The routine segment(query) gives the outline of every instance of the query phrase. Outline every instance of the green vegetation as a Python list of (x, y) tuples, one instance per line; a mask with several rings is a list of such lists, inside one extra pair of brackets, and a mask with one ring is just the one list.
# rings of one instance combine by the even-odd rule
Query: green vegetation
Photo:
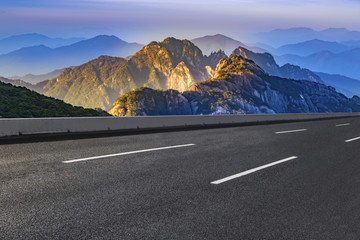
[(0, 117), (5, 118), (20, 118), (43, 117), (74, 117), (97, 116), (108, 116), (108, 114), (104, 112), (91, 109), (85, 109), (81, 107), (75, 107), (69, 104), (64, 103), (63, 101), (41, 95), (35, 92), (29, 90), (23, 87), (16, 87), (10, 84), (0, 82)]

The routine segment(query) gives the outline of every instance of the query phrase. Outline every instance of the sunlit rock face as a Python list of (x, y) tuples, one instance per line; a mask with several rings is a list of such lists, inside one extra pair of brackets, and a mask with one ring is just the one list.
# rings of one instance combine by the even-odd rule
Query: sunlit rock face
[(206, 81), (195, 83), (181, 93), (177, 91), (170, 90), (166, 91), (147, 89), (140, 89), (132, 91), (118, 99), (112, 107), (110, 113), (117, 116), (155, 115), (178, 114), (237, 114), (306, 113), (329, 112), (345, 112), (358, 111), (360, 104), (360, 100), (356, 98), (350, 99), (335, 91), (335, 89), (316, 82), (292, 80), (268, 75), (256, 64), (252, 60), (246, 59), (241, 56), (233, 55), (231, 57), (222, 59), (217, 66), (213, 77)]
[[(102, 56), (85, 64), (79, 66), (72, 69), (69, 68), (64, 70), (59, 77), (48, 82), (43, 90), (46, 95), (61, 99), (69, 103), (86, 107), (103, 109), (108, 110), (118, 97), (130, 91), (144, 86), (156, 89), (173, 89), (181, 92), (185, 90), (194, 83), (204, 81), (210, 77), (213, 70), (208, 64), (211, 58), (204, 56), (199, 48), (189, 41), (185, 40), (178, 40), (174, 38), (168, 38), (161, 42), (153, 42), (144, 47), (128, 60), (121, 58)], [(212, 60), (213, 65), (217, 60)]]

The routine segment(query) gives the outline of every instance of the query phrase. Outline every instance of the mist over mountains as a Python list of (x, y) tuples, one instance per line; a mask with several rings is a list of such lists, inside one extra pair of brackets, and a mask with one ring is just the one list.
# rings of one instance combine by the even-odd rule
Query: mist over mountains
[(85, 40), (85, 38), (51, 38), (41, 34), (35, 33), (31, 33), (29, 34), (24, 34), (11, 36), (0, 40), (0, 54), (5, 54), (22, 48), (40, 45), (44, 45), (50, 48), (56, 48), (64, 46), (73, 44), (80, 41)]
[(269, 32), (263, 32), (255, 34), (255, 38), (259, 40), (256, 40), (270, 45), (274, 47), (279, 47), (283, 45), (290, 44), (295, 44), (301, 42), (317, 39), (328, 41), (334, 41), (338, 42), (349, 41), (360, 40), (360, 31), (351, 31), (345, 28), (330, 28), (319, 31), (314, 30), (310, 28), (298, 27), (299, 28), (280, 29), (276, 29)]
[(19, 80), (27, 82), (27, 83), (36, 84), (40, 82), (45, 80), (49, 80), (55, 78), (60, 75), (60, 73), (65, 69), (56, 69), (56, 70), (43, 74), (36, 75), (32, 74), (27, 74), (23, 76), (12, 76), (8, 78), (14, 80)]
[(311, 40), (294, 44), (290, 44), (284, 45), (276, 49), (270, 50), (269, 51), (275, 55), (292, 54), (301, 56), (305, 56), (316, 53), (316, 52), (325, 51), (329, 51), (335, 53), (339, 53), (352, 49), (350, 46), (336, 42), (332, 42), (316, 39), (312, 39), (314, 40)]
[(342, 52), (338, 53), (334, 53), (330, 51), (322, 51), (306, 56), (301, 56), (289, 54), (283, 55), (276, 57), (276, 59), (280, 64), (289, 63), (295, 64), (303, 67), (308, 68), (314, 71), (323, 72), (331, 74), (339, 74), (344, 75), (351, 78), (360, 79), (360, 73), (358, 69), (360, 69), (360, 48), (355, 48)]
[(258, 47), (247, 46), (247, 45), (241, 42), (228, 37), (221, 34), (217, 34), (215, 35), (210, 35), (198, 38), (193, 39), (190, 41), (200, 48), (205, 55), (210, 55), (211, 53), (220, 49), (224, 51), (227, 55), (230, 55), (235, 48), (239, 47), (243, 47), (255, 52), (263, 52), (267, 51)]
[(142, 45), (135, 43), (128, 43), (114, 36), (101, 35), (87, 40), (83, 40), (70, 45), (56, 48), (51, 48), (44, 45), (33, 46), (20, 49), (6, 54), (0, 55), (0, 75), (6, 76), (25, 75), (30, 73), (35, 74), (42, 74), (53, 71), (55, 69), (59, 69), (71, 66), (75, 66), (96, 58), (101, 55), (105, 55), (121, 57), (126, 57), (133, 54), (141, 49)]

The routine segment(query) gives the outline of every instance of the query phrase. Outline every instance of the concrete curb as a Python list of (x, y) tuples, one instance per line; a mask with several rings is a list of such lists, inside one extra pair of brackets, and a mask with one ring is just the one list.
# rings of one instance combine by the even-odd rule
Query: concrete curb
[(8, 137), (36, 135), (90, 133), (103, 132), (134, 132), (148, 130), (154, 130), (181, 129), (203, 127), (217, 127), (233, 125), (250, 125), (302, 121), (339, 118), (356, 117), (360, 117), (360, 113), (318, 113), (314, 114), (277, 114), (255, 115), (222, 115), (200, 116), (158, 116), (136, 117), (98, 117), (76, 118), (40, 118), (18, 119), (0, 119), (0, 138)]

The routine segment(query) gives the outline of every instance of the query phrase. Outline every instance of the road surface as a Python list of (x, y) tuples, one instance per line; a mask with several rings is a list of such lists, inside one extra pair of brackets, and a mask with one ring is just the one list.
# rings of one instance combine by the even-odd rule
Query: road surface
[(0, 145), (0, 239), (197, 239), (360, 239), (360, 118), (355, 118), (213, 129), (169, 132), (109, 137)]

